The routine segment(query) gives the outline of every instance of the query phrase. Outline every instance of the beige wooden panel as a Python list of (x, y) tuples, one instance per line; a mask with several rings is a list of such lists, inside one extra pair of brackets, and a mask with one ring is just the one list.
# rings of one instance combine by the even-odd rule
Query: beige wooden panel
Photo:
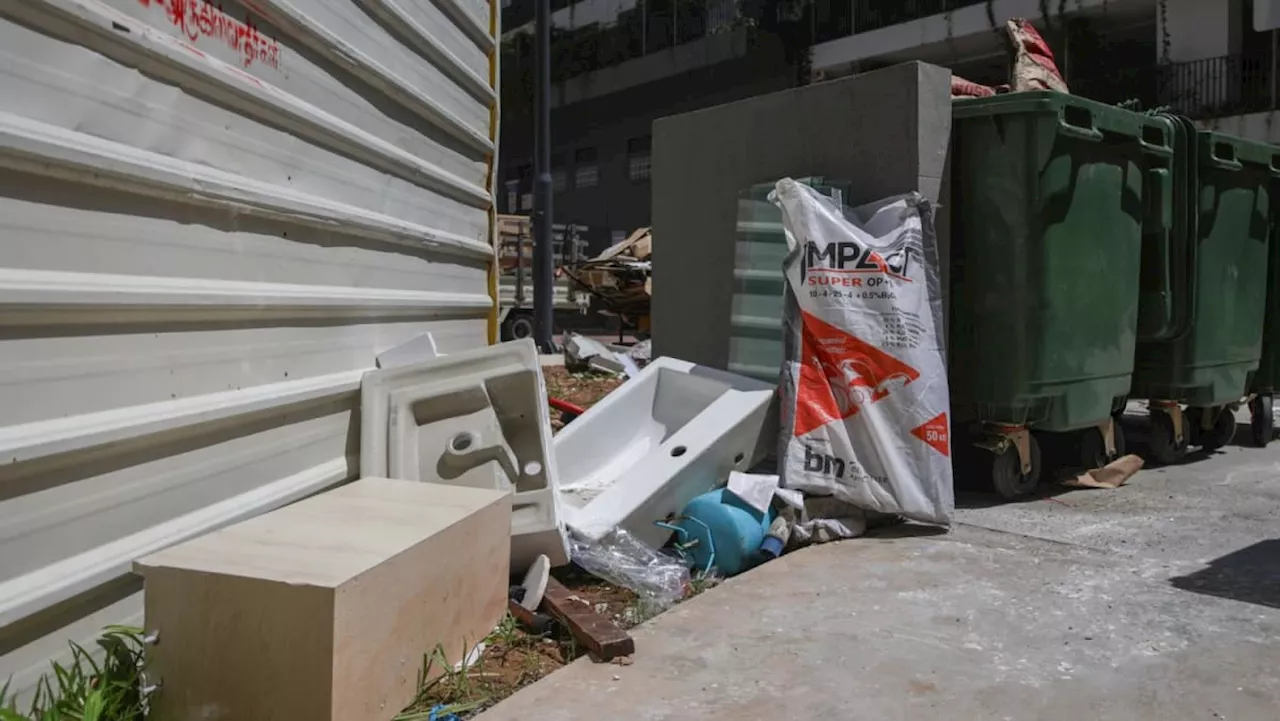
[(495, 626), (507, 607), (511, 495), (498, 491), (374, 478), (360, 481), (170, 548), (138, 561), (137, 566), (146, 579), (146, 625), (161, 641), (154, 647), (151, 671), (164, 690), (154, 700), (153, 713), (159, 719), (217, 718), (292, 721), (305, 718), (338, 721), (385, 721), (414, 699), (423, 655), (440, 645), (456, 660)]

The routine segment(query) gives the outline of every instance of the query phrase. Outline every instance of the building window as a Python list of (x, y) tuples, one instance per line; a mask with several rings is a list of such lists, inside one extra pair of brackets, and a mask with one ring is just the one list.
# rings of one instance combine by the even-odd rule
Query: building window
[(504, 212), (510, 214), (518, 213), (519, 191), (519, 179), (505, 181), (504, 185), (505, 191), (505, 199)]
[(554, 154), (551, 158), (551, 175), (553, 190), (554, 193), (564, 193), (568, 188), (568, 170), (564, 165), (562, 156)]
[(575, 169), (574, 180), (576, 188), (581, 189), (595, 187), (598, 183), (599, 177), (596, 152), (594, 148), (583, 148), (577, 150), (575, 154)]
[(532, 209), (532, 193), (533, 169), (532, 165), (527, 163), (519, 166), (517, 170), (517, 185), (519, 194), (518, 201), (511, 212), (518, 212)]
[(628, 174), (631, 181), (635, 182), (646, 181), (650, 179), (651, 169), (651, 136), (645, 136), (640, 138), (629, 139), (627, 151), (628, 159)]

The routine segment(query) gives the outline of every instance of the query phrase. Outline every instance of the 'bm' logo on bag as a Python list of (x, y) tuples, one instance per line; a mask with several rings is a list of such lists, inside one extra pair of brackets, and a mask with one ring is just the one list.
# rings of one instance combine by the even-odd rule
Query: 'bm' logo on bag
[(806, 472), (819, 473), (837, 478), (844, 478), (847, 466), (846, 461), (837, 457), (816, 452), (805, 445), (805, 457), (804, 464)]

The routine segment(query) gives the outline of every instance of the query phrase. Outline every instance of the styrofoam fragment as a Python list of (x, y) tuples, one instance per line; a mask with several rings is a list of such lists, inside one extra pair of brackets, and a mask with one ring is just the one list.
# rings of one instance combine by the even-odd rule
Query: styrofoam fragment
[(377, 356), (376, 362), (379, 369), (387, 369), (409, 365), (443, 356), (438, 349), (433, 335), (428, 332), (390, 349)]
[(618, 374), (626, 371), (626, 365), (620, 361), (610, 353), (608, 356), (602, 355), (593, 356), (589, 359), (587, 364), (589, 368), (602, 372)]
[(572, 367), (585, 367), (605, 372), (619, 374), (624, 372), (626, 368), (606, 345), (592, 339), (576, 334), (572, 334), (565, 345), (566, 362)]

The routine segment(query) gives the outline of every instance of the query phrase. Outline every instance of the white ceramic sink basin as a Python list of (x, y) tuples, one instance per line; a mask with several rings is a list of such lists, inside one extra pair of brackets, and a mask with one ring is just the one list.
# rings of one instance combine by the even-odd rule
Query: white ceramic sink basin
[(724, 484), (731, 470), (745, 470), (769, 453), (776, 443), (776, 409), (774, 387), (768, 383), (674, 359), (661, 357), (566, 427), (554, 440), (561, 506), (567, 524), (589, 538), (597, 539), (620, 526), (656, 549), (665, 543), (670, 533), (654, 524), (679, 512), (693, 497)]
[(507, 490), (513, 492), (511, 568), (522, 571), (540, 555), (547, 555), (553, 565), (564, 565), (569, 559), (555, 491), (556, 471), (552, 451), (545, 387), (535, 346), (527, 339), (368, 373), (362, 384), (361, 475)]

